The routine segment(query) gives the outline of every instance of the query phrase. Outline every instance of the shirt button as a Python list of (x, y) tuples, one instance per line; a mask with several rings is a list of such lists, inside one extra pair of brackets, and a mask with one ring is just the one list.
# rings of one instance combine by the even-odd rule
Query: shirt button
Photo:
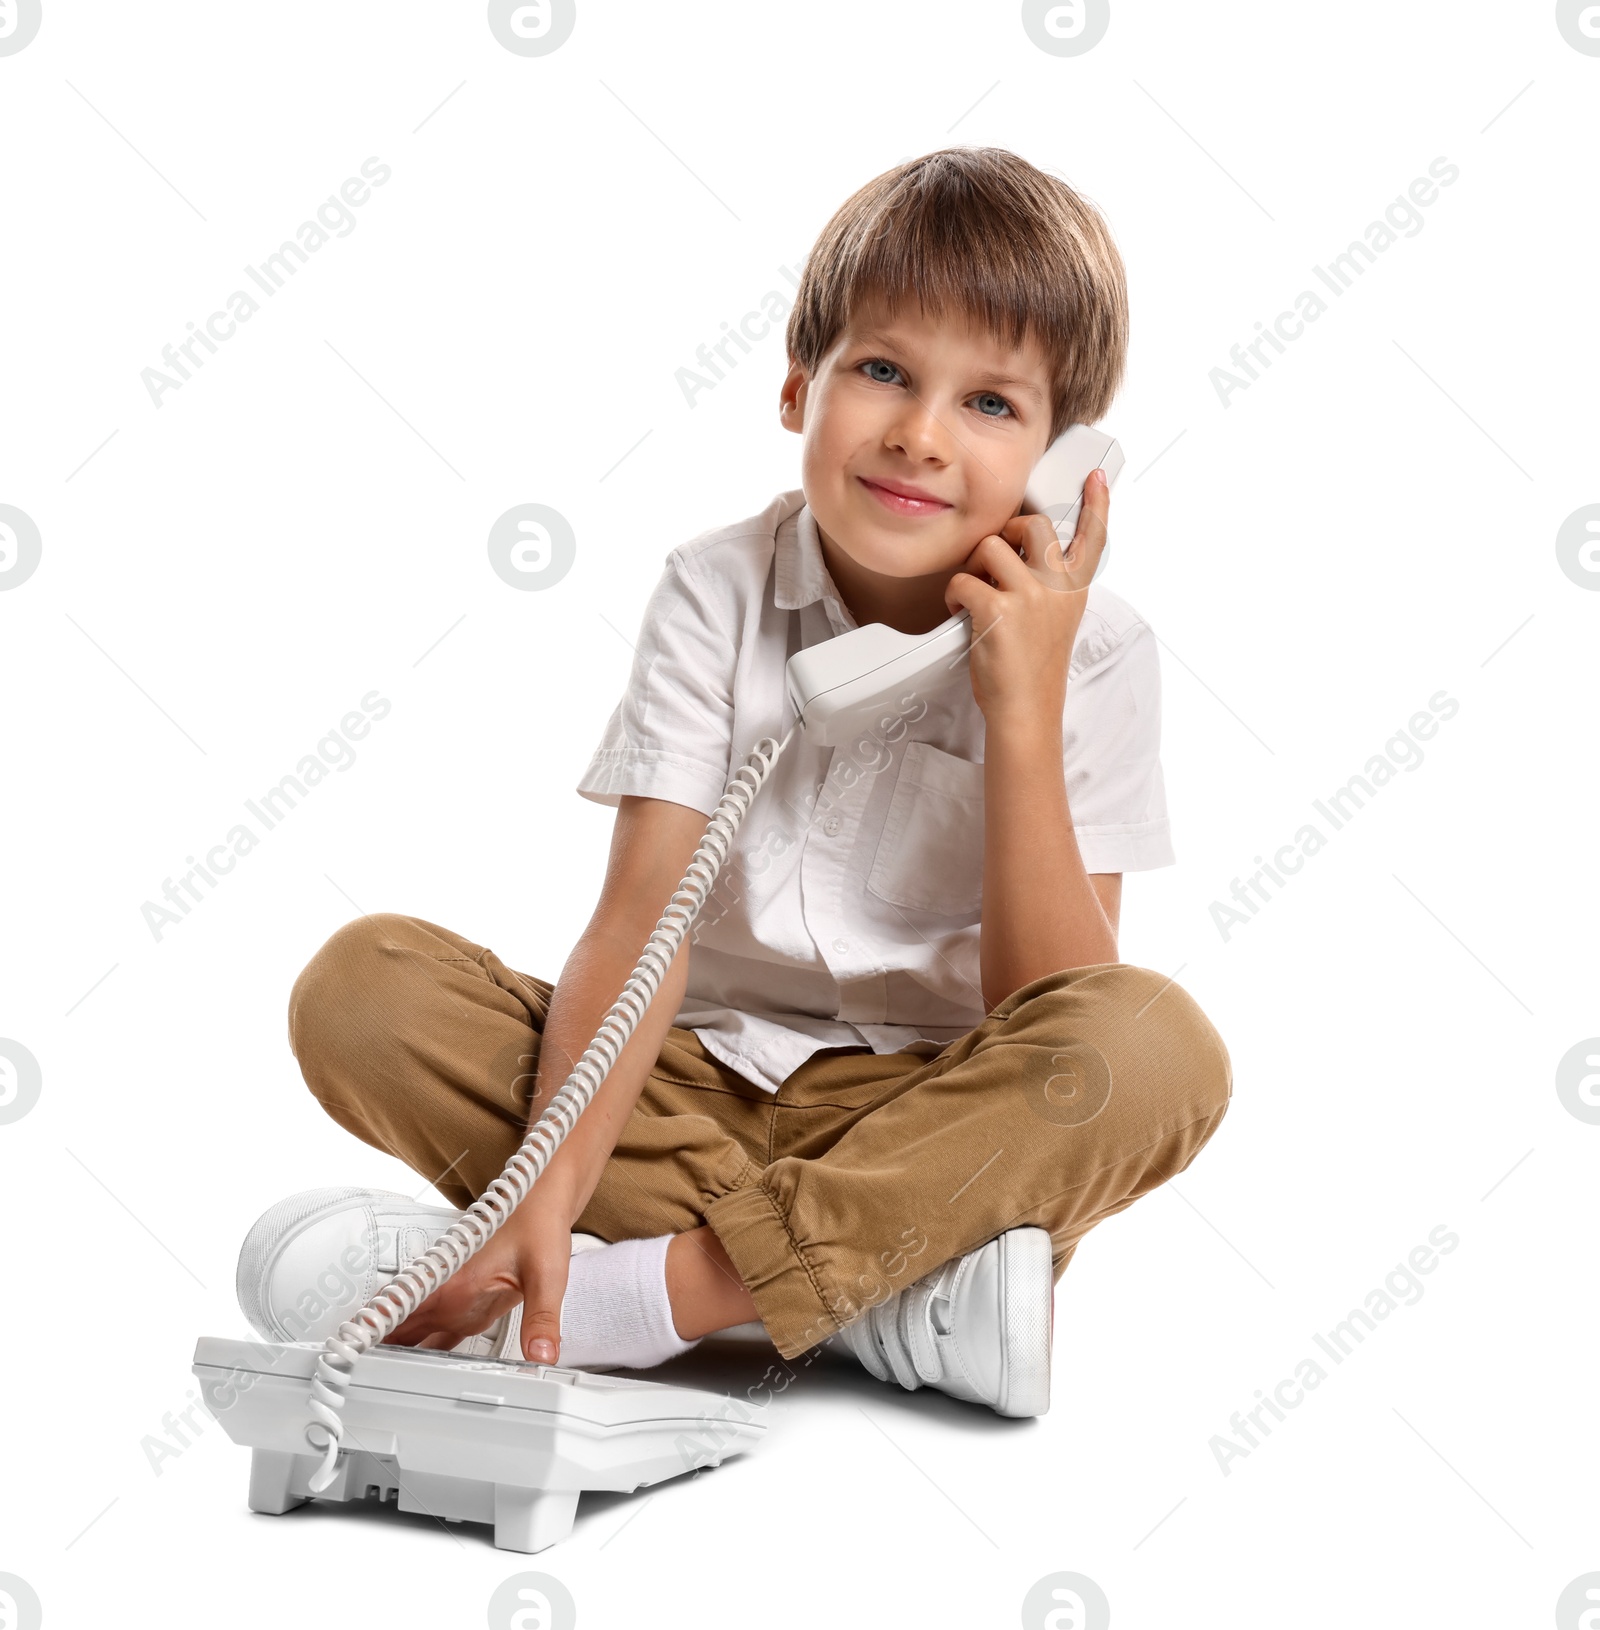
[(826, 835), (831, 837), (838, 832), (842, 823), (838, 816), (830, 816), (823, 824), (823, 830)]
[(838, 953), (845, 953), (849, 948), (849, 942), (843, 938), (836, 938), (832, 943), (833, 950)]

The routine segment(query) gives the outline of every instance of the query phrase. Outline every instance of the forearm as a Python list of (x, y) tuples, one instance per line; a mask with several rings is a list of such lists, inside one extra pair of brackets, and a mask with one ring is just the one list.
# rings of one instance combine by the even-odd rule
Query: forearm
[(1016, 989), (1052, 972), (1118, 960), (1116, 936), (1085, 869), (1074, 831), (1066, 794), (1059, 714), (1038, 722), (989, 721), (985, 745), (985, 833), (980, 958), (984, 1002), (990, 1009)]
[[(536, 1185), (541, 1207), (554, 1204), (574, 1221), (587, 1203), (641, 1091), (681, 1003), (686, 983), (690, 945), (686, 940), (618, 1059)], [(621, 921), (599, 926), (592, 923), (575, 946), (561, 974), (545, 1022), (529, 1124), (547, 1107), (593, 1039), (634, 969), (657, 919), (645, 924)]]

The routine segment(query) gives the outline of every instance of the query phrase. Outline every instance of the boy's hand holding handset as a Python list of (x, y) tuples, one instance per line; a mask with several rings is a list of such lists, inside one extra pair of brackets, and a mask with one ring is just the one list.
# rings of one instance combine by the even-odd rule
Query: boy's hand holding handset
[(970, 660), (973, 695), (989, 731), (1017, 726), (1035, 727), (1046, 720), (1059, 733), (1071, 654), (1085, 608), (1089, 586), (1100, 565), (1108, 537), (1109, 489), (1106, 469), (1097, 466), (1082, 485), (1083, 502), (1069, 544), (1064, 550), (1051, 517), (1045, 514), (1018, 514), (998, 532), (982, 539), (946, 587), (945, 600), (952, 614), (966, 609), (972, 621)]

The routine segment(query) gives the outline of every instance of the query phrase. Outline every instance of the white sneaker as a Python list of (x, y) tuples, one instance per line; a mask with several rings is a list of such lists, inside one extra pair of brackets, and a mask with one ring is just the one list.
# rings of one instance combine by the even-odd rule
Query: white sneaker
[[(404, 1195), (356, 1187), (331, 1187), (303, 1191), (279, 1202), (260, 1217), (246, 1235), (238, 1261), (236, 1288), (241, 1310), (260, 1336), (275, 1341), (323, 1341), (463, 1214), (459, 1211), (417, 1203)], [(520, 1361), (520, 1303), (484, 1332), (461, 1341), (452, 1351), (470, 1356)], [(595, 1235), (572, 1234), (572, 1253), (606, 1244)]]
[(1004, 1416), (1042, 1416), (1049, 1406), (1053, 1313), (1052, 1244), (1048, 1230), (1021, 1226), (952, 1261), (879, 1303), (838, 1333), (842, 1342), (874, 1376), (914, 1391), (927, 1384), (962, 1400), (985, 1404)]

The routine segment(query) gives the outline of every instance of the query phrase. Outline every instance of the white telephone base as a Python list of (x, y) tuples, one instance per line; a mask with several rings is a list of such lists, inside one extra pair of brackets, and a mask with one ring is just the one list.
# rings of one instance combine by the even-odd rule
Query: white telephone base
[(308, 1481), (323, 1457), (306, 1441), (306, 1396), (322, 1344), (201, 1337), (192, 1363), (206, 1405), (235, 1443), (253, 1449), (249, 1509), (278, 1516), (312, 1499), (347, 1501), (373, 1499), (450, 1522), (492, 1523), (496, 1547), (521, 1552), (539, 1552), (569, 1534), (581, 1491), (626, 1492), (704, 1467), (759, 1443), (767, 1428), (761, 1411), (716, 1393), (575, 1369), (459, 1357), (449, 1352), (380, 1345), (356, 1359), (344, 1414), (344, 1443), (331, 1486), (313, 1496)]

